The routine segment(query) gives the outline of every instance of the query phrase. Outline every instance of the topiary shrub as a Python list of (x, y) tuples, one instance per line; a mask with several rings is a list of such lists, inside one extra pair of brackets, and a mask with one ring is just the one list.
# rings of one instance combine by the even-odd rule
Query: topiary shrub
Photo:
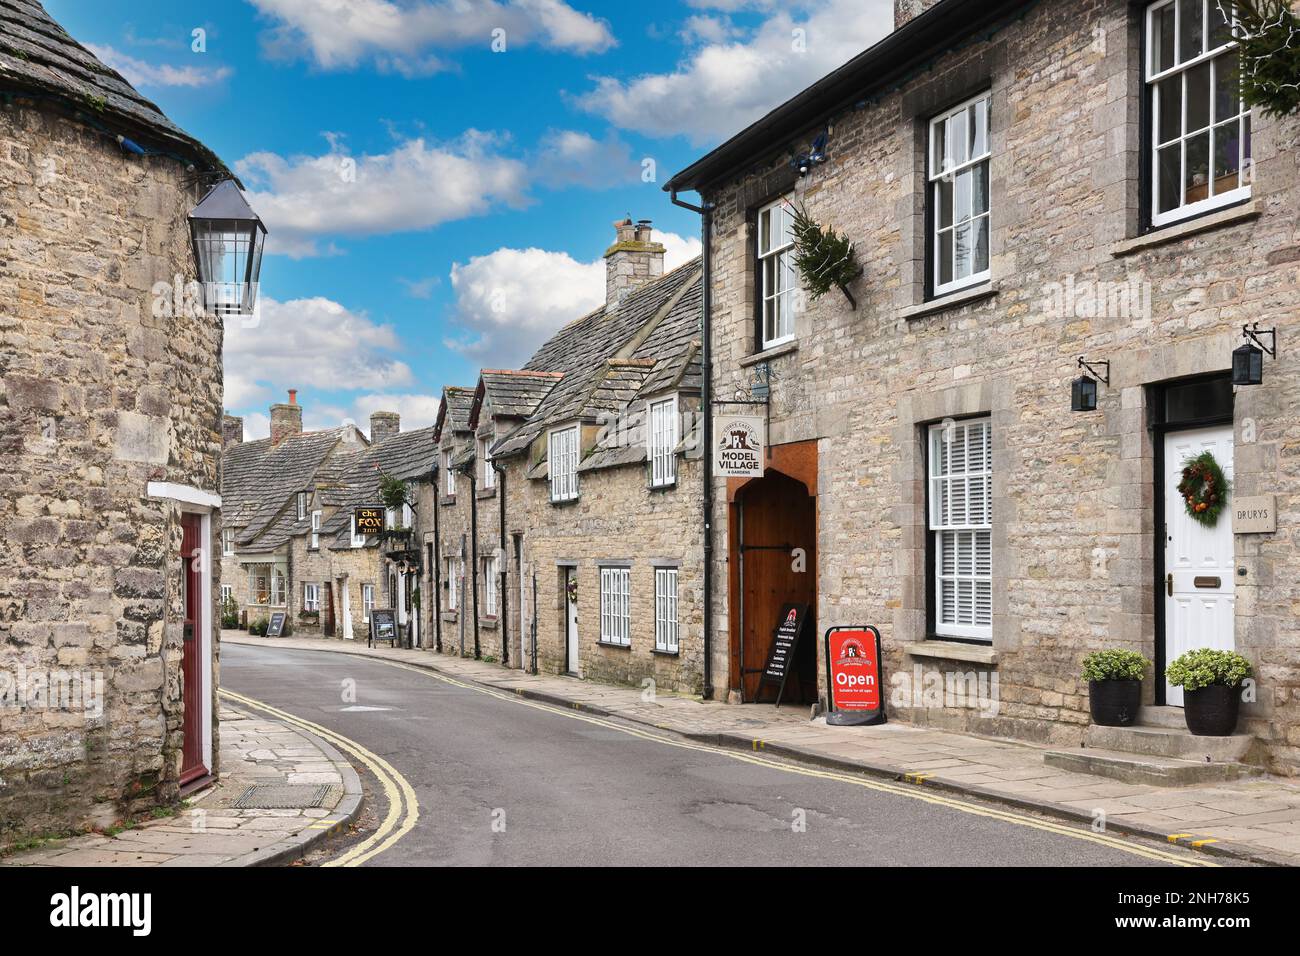
[(1168, 665), (1165, 677), (1171, 685), (1183, 687), (1187, 692), (1214, 685), (1232, 687), (1238, 686), (1253, 674), (1253, 667), (1248, 660), (1236, 652), (1206, 648), (1201, 648), (1184, 653)]
[(1147, 669), (1152, 663), (1139, 653), (1130, 650), (1118, 649), (1111, 649), (1089, 653), (1083, 660), (1082, 676), (1085, 681), (1128, 680), (1142, 680)]

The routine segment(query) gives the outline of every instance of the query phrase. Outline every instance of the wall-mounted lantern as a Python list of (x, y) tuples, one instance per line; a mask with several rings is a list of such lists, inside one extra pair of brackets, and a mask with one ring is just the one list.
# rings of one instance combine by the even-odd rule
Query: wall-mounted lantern
[[(1277, 354), (1276, 339), (1276, 329), (1260, 329), (1257, 321), (1253, 326), (1243, 326), (1243, 336), (1246, 340), (1245, 344), (1234, 350), (1232, 357), (1232, 381), (1234, 386), (1258, 385), (1262, 383), (1263, 356), (1265, 352), (1275, 359)], [(1260, 336), (1270, 336), (1270, 344), (1265, 345)]]
[(1078, 367), (1084, 370), (1084, 374), (1072, 382), (1072, 410), (1076, 412), (1092, 412), (1098, 408), (1098, 380), (1109, 386), (1110, 361), (1087, 362), (1082, 355), (1078, 360)]
[(251, 316), (254, 312), (264, 244), (267, 230), (232, 179), (226, 179), (213, 186), (189, 215), (193, 249), (200, 281), (203, 285), (205, 306), (209, 314)]
[(771, 371), (769, 363), (763, 362), (756, 365), (753, 372), (753, 377), (750, 383), (750, 394), (755, 401), (765, 402), (769, 400), (771, 392)]

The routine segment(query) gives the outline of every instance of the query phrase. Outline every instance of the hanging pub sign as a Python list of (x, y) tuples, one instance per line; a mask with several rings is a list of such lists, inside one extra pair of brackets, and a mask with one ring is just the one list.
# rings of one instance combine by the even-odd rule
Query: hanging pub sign
[(790, 603), (783, 606), (780, 620), (773, 633), (773, 639), (766, 663), (761, 673), (758, 696), (761, 697), (765, 686), (774, 685), (778, 688), (775, 702), (778, 709), (791, 668), (795, 665), (798, 643), (807, 622), (809, 608), (807, 604)]
[(765, 421), (762, 417), (749, 416), (719, 416), (716, 421), (713, 457), (713, 475), (719, 478), (751, 478), (762, 477), (764, 472)]
[(831, 627), (825, 634), (829, 703), (827, 724), (835, 726), (858, 726), (884, 723), (886, 719), (883, 706), (881, 660), (881, 638), (878, 630), (870, 626), (858, 627)]
[(391, 609), (372, 608), (370, 612), (370, 628), (368, 646), (372, 646), (382, 640), (395, 647), (398, 636), (395, 610)]
[(266, 637), (279, 637), (283, 636), (283, 631), (286, 620), (286, 612), (275, 612), (271, 614), (266, 633)]
[(383, 533), (385, 526), (385, 508), (381, 506), (363, 506), (355, 508), (354, 512), (355, 530), (356, 535), (379, 535)]

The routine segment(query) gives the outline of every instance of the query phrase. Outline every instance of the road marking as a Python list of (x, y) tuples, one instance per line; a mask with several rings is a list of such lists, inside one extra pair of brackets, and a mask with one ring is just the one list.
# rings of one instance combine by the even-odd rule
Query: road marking
[(366, 765), (380, 783), (388, 802), (388, 812), (376, 831), (341, 856), (323, 863), (323, 867), (358, 866), (386, 851), (413, 829), (418, 818), (419, 809), (414, 790), (406, 779), (385, 760), (357, 743), (329, 729), (262, 702), (222, 688), (219, 693), (230, 700), (259, 709), (295, 726), (321, 737)]
[(396, 708), (377, 706), (353, 705), (348, 707), (340, 708), (340, 712), (351, 713), (360, 713), (379, 712), (392, 711)]
[(368, 659), (500, 700), (611, 729), (627, 735), (681, 749), (713, 754), (791, 774), (846, 783), (868, 789), (897, 795), (970, 814), (1088, 842), (1155, 861), (1183, 867), (1219, 867), (1217, 863), (1204, 859), (1188, 858), (1162, 850), (1046, 819), (1040, 819), (1003, 809), (981, 806), (938, 793), (932, 789), (900, 785), (857, 775), (794, 765), (744, 752), (667, 737), (593, 716), (527, 699), (517, 693), (500, 691), (463, 681), (429, 669), (367, 655)]

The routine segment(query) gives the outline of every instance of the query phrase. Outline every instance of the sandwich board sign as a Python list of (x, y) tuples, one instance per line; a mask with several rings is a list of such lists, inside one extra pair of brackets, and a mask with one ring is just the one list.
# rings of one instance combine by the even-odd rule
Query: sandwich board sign
[(275, 612), (271, 614), (266, 635), (268, 637), (282, 637), (287, 616), (285, 612)]
[(749, 416), (720, 416), (717, 420), (713, 453), (713, 475), (719, 478), (754, 478), (764, 476), (765, 419), (761, 417)]
[(761, 673), (757, 696), (761, 697), (765, 686), (776, 685), (777, 689), (776, 706), (779, 706), (790, 671), (794, 667), (799, 640), (806, 626), (809, 608), (807, 604), (790, 603), (783, 606), (780, 620), (773, 633), (773, 639), (766, 663)]
[(834, 726), (862, 726), (886, 723), (883, 701), (880, 632), (872, 626), (856, 627), (831, 627), (825, 634), (829, 707), (826, 724)]
[(398, 634), (395, 609), (370, 608), (370, 630), (368, 642), (369, 647), (381, 641), (388, 642), (391, 646), (395, 646), (398, 639)]

